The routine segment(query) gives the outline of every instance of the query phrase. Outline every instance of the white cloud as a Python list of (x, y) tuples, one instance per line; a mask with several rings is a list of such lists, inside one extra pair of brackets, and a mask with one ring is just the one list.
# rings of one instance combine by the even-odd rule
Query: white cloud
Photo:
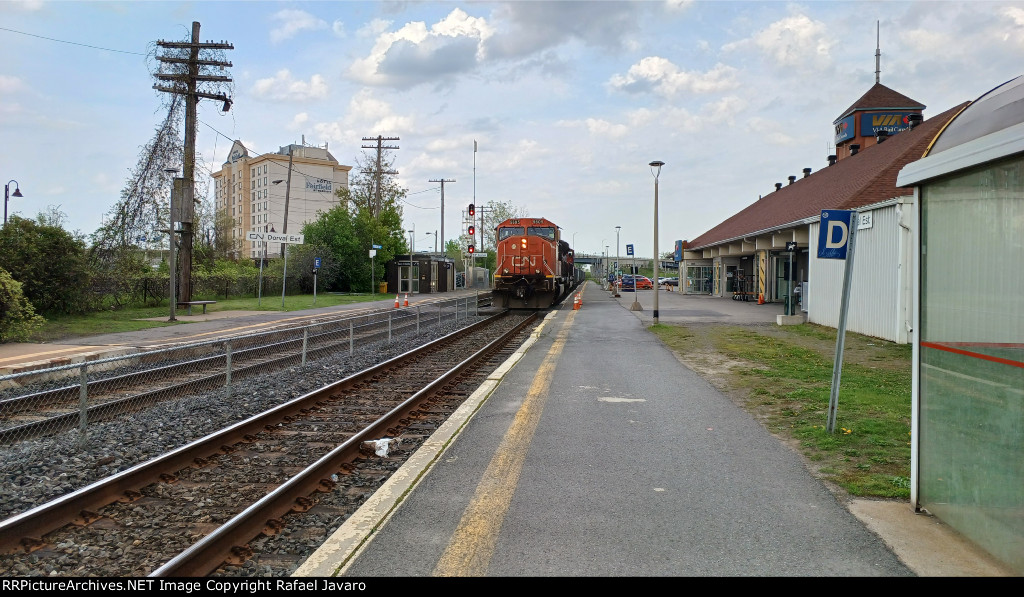
[(778, 67), (805, 70), (816, 70), (828, 67), (832, 62), (831, 49), (835, 44), (834, 36), (823, 22), (813, 20), (802, 14), (796, 14), (775, 22), (755, 34), (751, 38), (725, 45), (722, 50), (727, 51), (753, 46)]
[(257, 80), (252, 89), (253, 95), (259, 98), (275, 101), (300, 101), (322, 99), (328, 95), (328, 87), (322, 75), (314, 74), (308, 82), (294, 79), (288, 69), (282, 69), (276, 73), (274, 77)]
[(682, 12), (693, 6), (695, 0), (664, 0), (666, 10), (676, 12)]
[(603, 119), (588, 118), (581, 120), (564, 120), (556, 122), (556, 126), (567, 127), (581, 127), (586, 128), (589, 133), (594, 136), (603, 137), (611, 139), (617, 139), (625, 137), (633, 132), (631, 128), (622, 124), (616, 124)]
[(306, 30), (318, 30), (327, 28), (328, 24), (324, 21), (304, 11), (298, 10), (287, 9), (279, 11), (272, 16), (273, 19), (279, 22), (279, 25), (270, 31), (270, 39), (274, 44), (290, 39), (300, 32)]
[(395, 113), (390, 104), (374, 96), (374, 91), (370, 89), (362, 89), (351, 99), (343, 117), (335, 121), (317, 123), (313, 127), (318, 136), (326, 141), (350, 143), (353, 138), (361, 138), (366, 136), (383, 135), (388, 136), (399, 135), (414, 129), (416, 120), (411, 116), (405, 116)]
[(332, 23), (331, 28), (332, 32), (338, 37), (343, 38), (347, 36), (346, 29), (344, 23), (340, 20), (336, 20)]
[(28, 89), (24, 82), (19, 78), (10, 76), (0, 75), (0, 95), (12, 94), (25, 92)]
[(424, 22), (410, 22), (394, 32), (384, 32), (379, 35), (369, 55), (365, 58), (354, 61), (349, 70), (349, 75), (364, 84), (409, 87), (425, 82), (438, 82), (438, 79), (473, 70), (483, 57), (483, 43), (493, 32), (484, 19), (470, 16), (460, 9), (455, 9), (428, 30)]
[(643, 58), (639, 63), (632, 65), (626, 75), (614, 75), (607, 83), (614, 89), (628, 92), (641, 93), (652, 92), (665, 97), (675, 97), (683, 93), (712, 93), (736, 88), (739, 84), (735, 76), (737, 70), (727, 65), (719, 64), (706, 73), (696, 73), (683, 71), (669, 60), (655, 56)]
[(1014, 41), (1024, 46), (1024, 8), (1020, 7), (1006, 7), (1000, 12), (1008, 19), (1003, 23), (1012, 29), (1004, 33), (1003, 38), (1004, 41)]

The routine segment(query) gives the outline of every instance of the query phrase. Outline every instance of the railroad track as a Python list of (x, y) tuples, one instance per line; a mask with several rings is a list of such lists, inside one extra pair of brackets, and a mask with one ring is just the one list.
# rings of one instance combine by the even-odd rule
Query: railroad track
[[(301, 563), (331, 531), (342, 523), (462, 402), (520, 342), (536, 318), (500, 314), (308, 394), (49, 503), (0, 522), (0, 574), (11, 575), (45, 559), (68, 575), (127, 576), (163, 576), (244, 575), (246, 565), (258, 562), (259, 575), (287, 574)], [(317, 517), (315, 524), (301, 522), (310, 513)]]
[[(419, 311), (399, 312), (397, 318), (390, 312), (365, 315), (366, 320), (356, 325), (352, 319), (322, 322), (309, 334), (309, 328), (300, 336), (292, 329), (198, 345), (183, 350), (217, 353), (207, 356), (200, 356), (140, 371), (87, 380), (88, 363), (82, 367), (78, 383), (0, 400), (0, 444), (60, 433), (90, 423), (100, 422), (142, 409), (162, 401), (201, 391), (224, 386), (232, 381), (263, 374), (269, 370), (282, 369), (306, 360), (338, 352), (352, 353), (356, 343), (363, 344), (412, 333), (434, 322), (433, 317), (420, 317)], [(138, 359), (145, 361), (148, 357), (143, 353)]]

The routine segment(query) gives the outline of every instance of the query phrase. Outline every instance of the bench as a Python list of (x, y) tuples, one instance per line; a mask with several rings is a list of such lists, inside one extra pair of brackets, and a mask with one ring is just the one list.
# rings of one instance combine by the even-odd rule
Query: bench
[(180, 307), (184, 306), (187, 307), (187, 314), (192, 316), (192, 306), (197, 305), (202, 305), (203, 309), (203, 314), (206, 314), (206, 306), (212, 304), (214, 304), (218, 301), (208, 300), (203, 301), (180, 301), (176, 304)]

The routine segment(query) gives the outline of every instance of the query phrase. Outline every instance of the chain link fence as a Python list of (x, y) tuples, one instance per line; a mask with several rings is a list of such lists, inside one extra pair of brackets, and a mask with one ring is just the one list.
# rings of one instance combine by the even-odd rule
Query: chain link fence
[(473, 296), (402, 308), (314, 322), (306, 325), (286, 327), (262, 332), (152, 350), (0, 376), (0, 444), (13, 444), (29, 438), (52, 435), (76, 429), (84, 442), (90, 424), (118, 417), (127, 417), (157, 403), (187, 400), (206, 391), (223, 387), (229, 396), (232, 384), (242, 379), (297, 365), (306, 365), (307, 361), (327, 356), (350, 355), (362, 347), (412, 336), (430, 327), (475, 316), (481, 304), (489, 304), (490, 292)]

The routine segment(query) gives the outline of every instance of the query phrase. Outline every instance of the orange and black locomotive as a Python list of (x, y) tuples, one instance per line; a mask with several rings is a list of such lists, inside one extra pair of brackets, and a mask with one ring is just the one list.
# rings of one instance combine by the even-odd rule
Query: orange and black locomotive
[(506, 219), (497, 226), (497, 257), (494, 278), (494, 299), (496, 307), (536, 309), (549, 307), (560, 302), (583, 280), (583, 273), (574, 266), (572, 247), (560, 238), (560, 230), (555, 224), (544, 218), (523, 218)]

